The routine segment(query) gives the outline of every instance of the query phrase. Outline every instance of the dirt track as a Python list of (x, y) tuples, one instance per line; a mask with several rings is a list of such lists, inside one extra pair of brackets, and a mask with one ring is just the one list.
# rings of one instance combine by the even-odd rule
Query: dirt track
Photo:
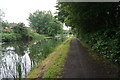
[(94, 59), (93, 58), (93, 57), (88, 54), (88, 49), (82, 46), (79, 42), (74, 36), (70, 44), (70, 49), (68, 53), (68, 58), (67, 56), (66, 62), (64, 68), (64, 70), (62, 74), (63, 78), (109, 78), (118, 77), (118, 71), (117, 73), (116, 69), (110, 68), (109, 65), (105, 67), (105, 65), (104, 67), (102, 63), (101, 65), (102, 60), (100, 63)]

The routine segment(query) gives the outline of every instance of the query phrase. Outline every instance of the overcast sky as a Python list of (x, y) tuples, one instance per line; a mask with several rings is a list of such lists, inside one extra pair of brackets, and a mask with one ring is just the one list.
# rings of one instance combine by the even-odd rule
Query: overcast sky
[[(0, 0), (0, 9), (2, 9), (5, 13), (5, 17), (3, 18), (4, 22), (5, 20), (9, 22), (10, 23), (15, 22), (13, 23), (17, 23), (21, 22), (25, 23), (26, 26), (29, 26), (29, 22), (27, 20), (29, 16), (29, 13), (32, 13), (36, 11), (37, 10), (44, 11), (42, 10), (46, 11), (50, 11), (48, 10), (52, 11), (53, 15), (56, 11), (56, 8), (55, 8), (57, 0)], [(66, 27), (63, 28), (67, 29)]]
[(28, 19), (29, 15), (29, 13), (32, 13), (36, 11), (37, 10), (42, 10), (49, 11), (49, 10), (53, 12), (51, 13), (55, 13), (56, 12), (56, 8), (54, 7), (56, 4), (56, 0), (1, 0), (0, 3), (0, 7), (5, 13), (5, 17), (3, 19), (8, 21), (9, 22), (14, 22), (18, 23), (19, 22), (24, 22), (28, 27), (28, 21), (25, 19)]

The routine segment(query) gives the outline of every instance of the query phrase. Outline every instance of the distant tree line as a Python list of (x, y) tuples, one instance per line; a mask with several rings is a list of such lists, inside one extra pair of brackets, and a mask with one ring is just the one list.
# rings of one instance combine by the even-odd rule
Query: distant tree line
[[(19, 41), (22, 40), (28, 40), (37, 39), (35, 38), (40, 37), (40, 35), (35, 32), (37, 31), (32, 31), (30, 30), (26, 27), (24, 27), (24, 23), (18, 23), (16, 26), (12, 27), (13, 28), (7, 31), (2, 31), (2, 41), (5, 42)], [(6, 22), (5, 25), (2, 25), (3, 28), (7, 27)]]

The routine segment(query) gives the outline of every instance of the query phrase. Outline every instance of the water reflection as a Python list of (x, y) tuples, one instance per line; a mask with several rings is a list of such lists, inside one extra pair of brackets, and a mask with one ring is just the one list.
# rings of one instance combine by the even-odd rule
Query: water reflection
[(48, 54), (49, 53), (54, 50), (54, 47), (58, 45), (58, 44), (62, 42), (62, 40), (58, 38), (54, 38), (56, 39), (42, 39), (35, 41), (37, 40), (33, 41), (25, 41), (10, 43), (6, 43), (2, 45), (2, 50), (0, 52), (0, 79), (5, 78), (24, 78), (26, 74), (28, 74), (32, 68), (33, 67), (36, 65), (45, 58)]
[(18, 56), (18, 53), (17, 55), (14, 51), (13, 52), (11, 48), (11, 51), (9, 48), (9, 51), (5, 51), (2, 56), (3, 56), (0, 63), (1, 69), (1, 78), (12, 78), (25, 77), (25, 73), (26, 75), (29, 71), (30, 73), (31, 67), (31, 61), (29, 55), (30, 54), (26, 51), (24, 55), (25, 56)]

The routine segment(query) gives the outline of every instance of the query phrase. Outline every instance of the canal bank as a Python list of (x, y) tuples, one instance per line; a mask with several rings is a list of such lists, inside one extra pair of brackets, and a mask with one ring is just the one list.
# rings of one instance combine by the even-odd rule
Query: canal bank
[(41, 38), (29, 41), (27, 40), (11, 42), (6, 42), (2, 44), (2, 47), (0, 51), (0, 67), (1, 71), (0, 75), (0, 79), (5, 78), (25, 78), (26, 75), (36, 66), (47, 58), (49, 54), (53, 52), (56, 48), (58, 46), (62, 43), (67, 39), (66, 35), (63, 36), (65, 37), (61, 37), (55, 38), (57, 37), (49, 38)]
[(71, 41), (72, 37), (73, 36), (70, 37), (66, 40), (53, 51), (55, 52), (52, 52), (52, 53), (48, 55), (48, 57), (44, 60), (30, 72), (26, 77), (27, 78), (59, 78), (63, 77), (59, 75), (61, 75), (61, 71), (63, 70), (65, 59), (66, 59), (69, 48), (69, 45)]

